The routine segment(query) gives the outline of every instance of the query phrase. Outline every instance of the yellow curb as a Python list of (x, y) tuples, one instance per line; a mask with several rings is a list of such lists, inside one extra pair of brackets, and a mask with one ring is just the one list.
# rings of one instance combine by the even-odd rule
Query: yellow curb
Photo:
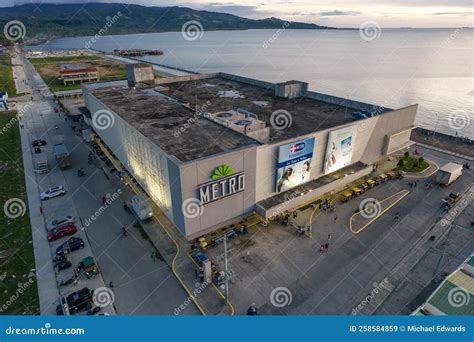
[(409, 175), (412, 174), (417, 174), (415, 173), (407, 173), (405, 174), (405, 178), (417, 178), (415, 179), (422, 178), (427, 178), (429, 177), (439, 170), (439, 165), (436, 163), (430, 160), (425, 159), (430, 165), (428, 168), (423, 171), (417, 173), (421, 173), (424, 172), (434, 165), (435, 166), (435, 170), (427, 175)]
[(383, 199), (383, 200), (379, 201), (379, 203), (381, 203), (385, 201), (402, 193), (404, 193), (404, 195), (396, 201), (389, 206), (384, 210), (372, 219), (366, 224), (358, 230), (356, 231), (355, 232), (352, 228), (352, 222), (353, 218), (357, 215), (360, 215), (360, 211), (356, 213), (355, 213), (350, 217), (349, 228), (350, 226), (350, 231), (354, 234), (358, 234), (366, 228), (385, 213), (387, 211), (390, 209), (407, 196), (410, 192), (409, 190), (402, 190), (390, 196)]
[[(171, 267), (172, 271), (176, 278), (194, 303), (203, 316), (207, 316), (204, 310), (193, 295), (186, 286), (177, 272), (175, 264), (180, 251), (179, 245), (164, 226), (154, 213), (153, 216), (174, 244), (176, 248), (176, 253), (173, 258)], [(121, 167), (117, 164), (116, 166), (115, 159), (109, 154), (108, 149), (102, 148), (102, 143), (96, 139), (97, 142), (101, 149), (118, 170), (121, 170)], [(135, 188), (134, 183), (130, 181), (126, 184), (129, 184), (131, 189), (137, 194), (140, 194), (139, 190)]]

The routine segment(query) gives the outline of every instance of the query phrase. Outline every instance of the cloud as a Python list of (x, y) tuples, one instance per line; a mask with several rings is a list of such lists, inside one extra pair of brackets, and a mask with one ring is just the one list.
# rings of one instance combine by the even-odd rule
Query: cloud
[(473, 15), (474, 13), (474, 12), (436, 12), (438, 13), (434, 13), (434, 15), (438, 15), (440, 16), (447, 15), (462, 16)]
[(355, 11), (350, 11), (336, 10), (334, 10), (332, 11), (321, 12), (316, 15), (328, 17), (335, 16), (350, 16), (357, 15), (361, 14), (361, 12)]
[(200, 10), (205, 10), (233, 14), (239, 16), (248, 17), (252, 17), (256, 15), (262, 15), (266, 11), (261, 11), (258, 6), (248, 5), (240, 5), (233, 3), (230, 2), (226, 3), (213, 3), (191, 6)]

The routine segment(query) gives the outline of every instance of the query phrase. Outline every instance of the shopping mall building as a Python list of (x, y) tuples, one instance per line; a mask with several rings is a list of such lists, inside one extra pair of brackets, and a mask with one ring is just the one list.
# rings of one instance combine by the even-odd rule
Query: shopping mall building
[(275, 84), (223, 73), (164, 78), (154, 78), (135, 71), (146, 66), (136, 65), (128, 70), (128, 83), (117, 84), (99, 83), (92, 86), (84, 85), (83, 90), (86, 104), (91, 114), (92, 126), (99, 137), (151, 198), (188, 239), (193, 239), (255, 212), (268, 219), (276, 213), (298, 207), (324, 194), (342, 189), (347, 184), (370, 173), (373, 165), (391, 153), (408, 146), (411, 131), (414, 127), (417, 105), (394, 110), (309, 91), (307, 83), (296, 81)]

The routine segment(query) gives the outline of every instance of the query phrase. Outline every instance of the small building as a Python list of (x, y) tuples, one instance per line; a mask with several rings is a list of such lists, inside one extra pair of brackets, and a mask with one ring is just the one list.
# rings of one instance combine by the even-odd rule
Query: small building
[(0, 91), (0, 111), (1, 111), (5, 112), (9, 110), (8, 103), (8, 94), (9, 93)]
[(474, 316), (474, 254), (471, 254), (458, 268), (448, 275), (429, 297), (426, 302), (413, 312), (412, 315), (421, 316), (435, 315), (466, 316)]
[(154, 79), (155, 79), (152, 65), (144, 63), (136, 63), (132, 64), (126, 64), (126, 70), (128, 85), (130, 87), (134, 87), (141, 84), (150, 86), (154, 86)]
[(60, 74), (58, 78), (64, 85), (71, 84), (87, 82), (96, 82), (100, 80), (99, 76), (99, 72), (97, 68), (89, 64), (60, 64)]

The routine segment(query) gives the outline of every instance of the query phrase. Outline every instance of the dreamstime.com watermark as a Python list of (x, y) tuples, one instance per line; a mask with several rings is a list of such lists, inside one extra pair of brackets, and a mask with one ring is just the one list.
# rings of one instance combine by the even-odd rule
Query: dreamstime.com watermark
[(15, 42), (24, 38), (26, 34), (26, 29), (24, 24), (20, 21), (16, 20), (12, 20), (12, 21), (7, 22), (4, 27), (3, 31), (5, 38), (12, 42)]
[(119, 10), (116, 14), (111, 17), (109, 16), (106, 17), (106, 21), (104, 25), (92, 38), (85, 42), (85, 47), (86, 49), (90, 49), (95, 43), (99, 41), (102, 36), (106, 34), (111, 27), (122, 17), (122, 14)]
[(176, 138), (180, 137), (183, 133), (195, 123), (198, 118), (204, 116), (211, 104), (212, 103), (208, 100), (204, 105), (198, 107), (195, 112), (193, 116), (190, 118), (176, 130), (172, 135)]
[(288, 288), (284, 287), (277, 287), (272, 290), (270, 296), (270, 303), (274, 306), (278, 308), (283, 308), (283, 307), (291, 305), (293, 297), (291, 292)]
[(202, 38), (204, 33), (204, 28), (202, 24), (199, 21), (195, 20), (190, 20), (192, 21), (188, 21), (182, 25), (181, 32), (183, 38), (188, 41), (194, 41)]
[(85, 335), (85, 328), (52, 328), (50, 323), (44, 323), (44, 327), (34, 328), (17, 328), (10, 326), (5, 329), (5, 334), (8, 335)]
[(275, 211), (266, 219), (267, 222), (275, 220), (279, 216), (289, 209), (291, 201), (296, 198), (300, 195), (296, 192), (294, 192), (289, 194), (287, 193), (284, 194), (285, 201), (278, 206), (277, 207)]
[(178, 316), (179, 315), (190, 305), (195, 297), (204, 291), (204, 289), (208, 287), (211, 283), (206, 281), (205, 281), (201, 283), (195, 283), (196, 287), (193, 291), (191, 295), (187, 297), (185, 301), (182, 304), (175, 308), (174, 313), (174, 315)]
[(18, 283), (17, 288), (15, 292), (0, 308), (0, 313), (2, 313), (6, 311), (14, 302), (19, 299), (22, 295), (31, 285), (35, 283), (35, 278), (31, 277), (24, 283)]
[(266, 39), (262, 45), (263, 48), (266, 49), (274, 42), (289, 28), (291, 24), (289, 21), (285, 21), (279, 29), (270, 37), (267, 40)]
[(182, 212), (185, 217), (191, 219), (196, 218), (203, 215), (204, 208), (201, 204), (200, 200), (196, 198), (187, 198), (182, 204)]
[(379, 283), (375, 283), (374, 282), (372, 291), (365, 297), (363, 301), (359, 303), (359, 305), (352, 310), (352, 315), (356, 315), (366, 307), (371, 301), (374, 298), (383, 290), (391, 291), (394, 287), (387, 278), (385, 278)]
[(33, 102), (29, 101), (28, 103), (19, 110), (18, 110), (16, 115), (9, 120), (0, 130), (0, 135), (6, 134), (10, 129), (16, 127), (16, 124), (21, 122), (22, 117), (31, 107), (32, 109)]
[(10, 198), (12, 199), (8, 199), (4, 204), (4, 207), (3, 207), (5, 215), (9, 218), (13, 219), (18, 218), (25, 215), (26, 211), (26, 205), (24, 201), (22, 199), (18, 198)]
[(360, 25), (359, 30), (360, 37), (364, 40), (368, 42), (378, 39), (381, 36), (382, 32), (381, 26), (376, 22), (374, 21), (366, 21)]
[(117, 191), (111, 195), (106, 197), (106, 199), (105, 204), (99, 207), (99, 209), (92, 215), (84, 221), (84, 227), (87, 227), (91, 225), (108, 207), (110, 205), (122, 195), (122, 191), (121, 189), (117, 189)]
[(441, 226), (445, 227), (451, 225), (452, 223), (456, 218), (456, 217), (464, 211), (474, 198), (474, 188), (471, 188), (471, 189), (458, 203), (455, 207), (451, 209), (447, 215), (441, 220)]

